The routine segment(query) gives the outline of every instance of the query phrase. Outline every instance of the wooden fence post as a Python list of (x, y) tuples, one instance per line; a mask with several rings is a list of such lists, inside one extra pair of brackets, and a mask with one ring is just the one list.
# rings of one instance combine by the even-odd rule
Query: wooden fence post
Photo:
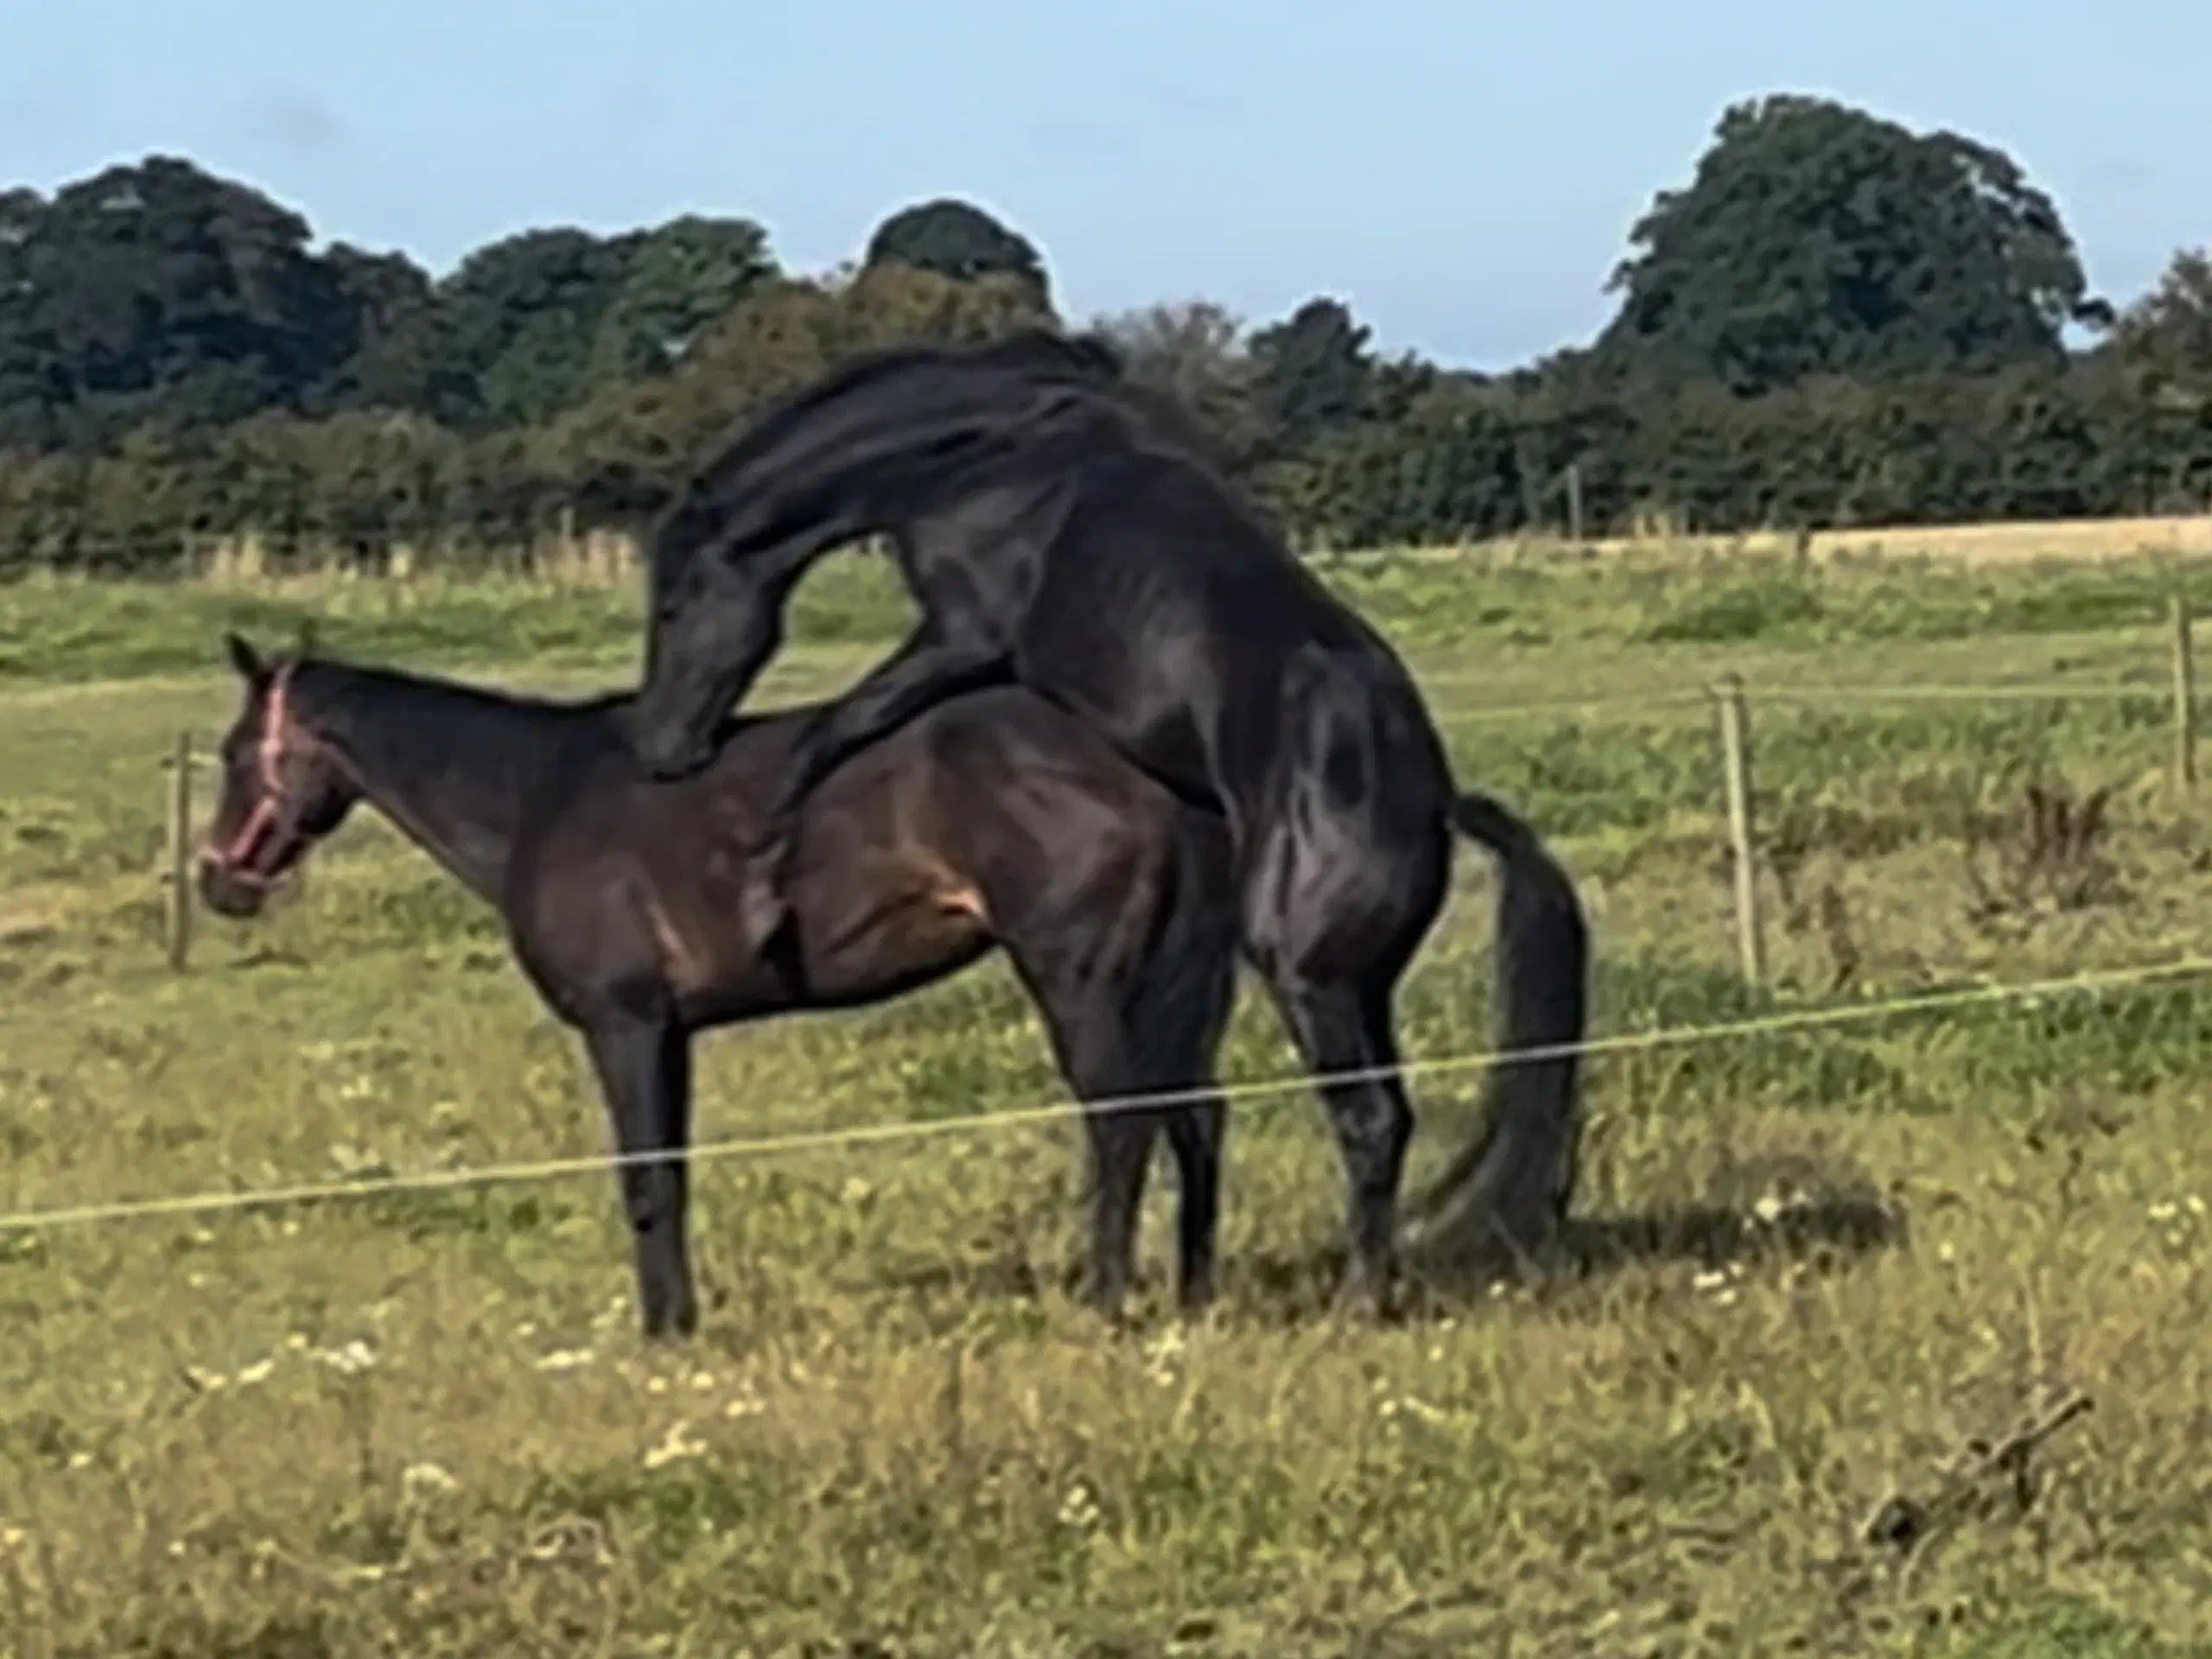
[(193, 744), (190, 732), (179, 732), (171, 755), (163, 766), (169, 773), (166, 836), (165, 909), (168, 961), (172, 969), (181, 972), (188, 964), (192, 918), (191, 847)]
[(1758, 889), (1751, 773), (1748, 707), (1741, 676), (1729, 672), (1714, 689), (1719, 714), (1729, 836), (1733, 857), (1735, 910), (1739, 957), (1745, 979), (1755, 988), (1764, 982), (1764, 937)]
[(2194, 684), (2192, 620), (2187, 595), (2177, 592), (2171, 598), (2174, 757), (2175, 779), (2180, 791), (2192, 793), (2196, 782)]

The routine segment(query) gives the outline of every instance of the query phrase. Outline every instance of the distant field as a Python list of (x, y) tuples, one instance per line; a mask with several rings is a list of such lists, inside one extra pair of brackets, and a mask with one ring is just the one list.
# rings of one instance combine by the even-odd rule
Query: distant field
[[(2212, 554), (2212, 515), (1999, 523), (1813, 531), (1802, 537), (1803, 554), (1813, 562), (1929, 559), (1974, 567), (2016, 565), (2046, 561), (2129, 561), (2157, 556), (2190, 558)], [(1737, 536), (1651, 535), (1599, 539), (1587, 545), (1605, 556), (1648, 554), (1664, 548), (1679, 556), (1796, 554), (1801, 537), (1780, 531)]]
[[(1080, 1218), (1077, 1141), (1065, 1124), (702, 1168), (696, 1205), (710, 1311), (692, 1352), (646, 1354), (631, 1335), (627, 1249), (606, 1177), (0, 1237), (0, 1654), (539, 1655), (1380, 1656), (1904, 1652), (2012, 1659), (2212, 1653), (2212, 1481), (2202, 1469), (2212, 1331), (2212, 985), (2185, 985), (1592, 1058), (1582, 1269), (1371, 1333), (1326, 1316), (1340, 1197), (1335, 1160), (1310, 1102), (1294, 1093), (1240, 1107), (1230, 1138), (1225, 1307), (1205, 1329), (1176, 1328), (1152, 1283), (1142, 1330), (1109, 1339), (1065, 1294)], [(2177, 584), (2212, 610), (2212, 567), (2044, 545), (2044, 561), (1726, 556), (1379, 558), (1324, 567), (1421, 671), (1464, 776), (1522, 804), (1569, 859), (1597, 929), (1600, 1032), (1692, 1025), (1990, 979), (2021, 981), (2212, 950), (2212, 836), (2168, 779), (2164, 603)], [(636, 594), (621, 583), (302, 579), (0, 588), (0, 1210), (596, 1153), (604, 1131), (576, 1045), (537, 1009), (486, 917), (379, 822), (350, 823), (282, 912), (254, 928), (201, 918), (190, 973), (168, 976), (159, 954), (160, 753), (180, 726), (213, 736), (230, 715), (219, 629), (280, 641), (310, 616), (327, 649), (536, 687), (619, 684), (635, 671)], [(896, 1005), (715, 1036), (702, 1043), (702, 1138), (1030, 1107), (1058, 1093), (1039, 1032), (995, 963)], [(1732, 669), (1750, 683), (1776, 986), (1755, 997), (1735, 977), (1707, 684)], [(1477, 1054), (1489, 1042), (1487, 874), (1472, 857), (1402, 1011), (1413, 1057)], [(906, 613), (880, 569), (852, 560), (810, 582), (776, 700), (833, 690), (897, 637)], [(1910, 1560), (1861, 1535), (1885, 1499), (1930, 1500), (1974, 1438), (1999, 1439), (2078, 1389), (2095, 1403), (2033, 1456), (2024, 1516), (2000, 1478)], [(2031, 780), (2074, 800), (2110, 788), (2109, 829), (2037, 851), (2022, 804)], [(1479, 1073), (1421, 1079), (1416, 1184), (1465, 1127)], [(1236, 1080), (1291, 1069), (1272, 1015), (1248, 997), (1224, 1062)], [(1146, 1223), (1156, 1263), (1172, 1193), (1160, 1192)]]

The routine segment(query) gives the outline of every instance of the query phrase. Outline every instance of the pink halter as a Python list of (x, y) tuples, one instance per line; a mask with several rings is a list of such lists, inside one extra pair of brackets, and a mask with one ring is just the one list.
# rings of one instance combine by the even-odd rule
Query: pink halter
[(260, 794), (245, 823), (225, 847), (209, 849), (205, 857), (235, 879), (257, 887), (268, 887), (270, 879), (253, 870), (246, 862), (258, 849), (277, 818), (282, 801), (282, 764), (286, 747), (288, 690), (294, 663), (280, 665), (271, 677), (264, 710), (264, 728), (257, 755)]

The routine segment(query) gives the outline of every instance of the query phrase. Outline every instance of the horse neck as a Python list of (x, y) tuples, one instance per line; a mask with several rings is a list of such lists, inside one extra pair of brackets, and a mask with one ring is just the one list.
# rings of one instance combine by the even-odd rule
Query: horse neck
[[(1028, 378), (975, 365), (909, 365), (861, 385), (814, 394), (761, 423), (727, 452), (697, 512), (702, 526), (718, 527), (728, 511), (770, 500), (782, 504), (779, 518), (819, 520), (782, 545), (793, 575), (834, 546), (861, 535), (897, 536), (906, 524), (953, 511), (980, 493), (1033, 482), (1046, 464), (1150, 435), (1138, 408), (1097, 385), (1042, 372)], [(973, 448), (946, 448), (966, 439)]]
[(583, 712), (512, 699), (485, 690), (372, 670), (318, 662), (303, 666), (298, 685), (300, 719), (315, 739), (330, 747), (364, 798), (477, 895), (497, 905), (530, 793), (548, 772), (558, 743)]

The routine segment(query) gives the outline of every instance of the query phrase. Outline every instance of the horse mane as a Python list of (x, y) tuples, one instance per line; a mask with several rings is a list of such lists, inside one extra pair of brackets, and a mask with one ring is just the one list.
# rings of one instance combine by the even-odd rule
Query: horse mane
[(702, 466), (664, 515), (652, 539), (657, 546), (690, 542), (679, 526), (719, 525), (746, 507), (805, 518), (819, 509), (810, 499), (833, 473), (868, 473), (921, 459), (950, 443), (996, 442), (1011, 454), (1078, 429), (1171, 453), (1211, 471), (1222, 467), (1219, 446), (1174, 397), (1131, 379), (1121, 352), (1096, 334), (1066, 334), (1033, 326), (982, 344), (910, 343), (858, 353), (805, 385), (772, 400), (742, 424)]
[[(567, 696), (512, 690), (323, 655), (309, 650), (272, 654), (266, 661), (271, 671), (288, 664), (302, 716), (345, 721), (353, 713), (372, 714), (407, 746), (451, 766), (503, 771), (529, 761), (515, 747), (518, 732), (534, 733), (557, 742), (588, 731), (594, 741), (629, 745), (627, 722), (639, 695), (634, 688), (620, 687)], [(781, 715), (732, 709), (718, 723), (723, 737)]]
[(345, 721), (353, 713), (372, 714), (411, 746), (419, 735), (422, 750), (448, 765), (504, 766), (515, 759), (512, 746), (518, 727), (559, 724), (572, 731), (577, 720), (615, 732), (614, 722), (634, 700), (635, 691), (624, 688), (569, 697), (512, 691), (377, 664), (353, 662), (311, 652), (288, 652), (268, 661), (271, 671), (287, 667), (302, 718)]

